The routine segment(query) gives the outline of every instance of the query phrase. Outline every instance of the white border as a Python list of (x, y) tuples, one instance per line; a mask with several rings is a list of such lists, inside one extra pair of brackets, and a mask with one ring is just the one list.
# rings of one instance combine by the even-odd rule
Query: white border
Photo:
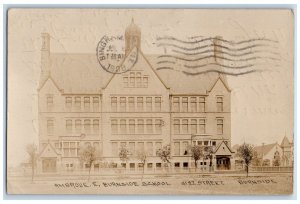
[[(251, 8), (285, 8), (298, 7), (298, 0), (280, 0), (276, 1), (260, 0), (243, 0), (245, 1), (231, 0), (226, 1), (218, 0), (207, 0), (199, 2), (192, 0), (174, 0), (171, 2), (164, 2), (156, 0), (144, 0), (143, 2), (136, 0), (129, 1), (113, 0), (104, 0), (100, 1), (94, 0), (81, 0), (77, 1), (57, 0), (50, 0), (42, 2), (37, 0), (27, 0), (26, 3), (21, 0), (3, 0), (0, 21), (2, 22), (1, 43), (3, 48), (1, 52), (0, 59), (3, 63), (3, 68), (0, 73), (2, 84), (1, 92), (2, 96), (5, 96), (5, 91), (6, 73), (4, 64), (5, 62), (5, 47), (6, 42), (4, 37), (6, 36), (4, 19), (6, 10), (6, 7), (74, 7), (72, 8), (85, 7), (91, 8), (94, 7), (107, 7), (111, 8), (126, 7), (131, 7), (135, 8), (144, 7), (165, 8), (169, 7), (176, 8), (184, 7), (195, 8), (203, 7), (208, 8), (238, 8), (242, 7)], [(59, 202), (63, 202), (67, 199), (81, 199), (79, 200), (72, 200), (72, 203), (82, 203), (82, 199), (112, 199), (123, 200), (122, 203), (132, 203), (131, 199), (137, 200), (133, 202), (153, 203), (152, 199), (178, 199), (175, 201), (170, 201), (173, 203), (186, 202), (182, 200), (199, 199), (217, 199), (212, 202), (224, 202), (219, 200), (226, 199), (231, 203), (240, 202), (236, 199), (247, 199), (246, 203), (250, 202), (254, 199), (261, 200), (272, 199), (272, 203), (281, 202), (280, 199), (297, 199), (299, 188), (296, 187), (299, 178), (297, 177), (297, 182), (295, 182), (295, 191), (294, 196), (287, 198), (287, 197), (245, 196), (216, 197), (210, 196), (193, 197), (187, 196), (174, 197), (168, 196), (144, 196), (131, 197), (125, 196), (116, 197), (110, 196), (83, 196), (63, 197), (59, 196), (58, 199), (64, 199)], [(296, 68), (295, 69), (295, 145), (296, 143), (295, 154), (297, 155), (298, 148), (299, 143), (297, 128), (299, 124), (299, 120), (297, 120), (299, 114), (299, 110), (297, 107), (297, 103), (299, 100), (299, 86), (298, 82), (299, 77), (299, 73)], [(5, 196), (5, 199), (19, 199), (17, 200), (6, 200), (0, 203), (15, 203), (23, 199), (47, 199), (42, 202), (53, 203), (48, 197), (40, 196), (10, 197)], [(5, 110), (6, 98), (1, 97), (0, 102), (0, 109), (3, 114), (0, 120), (0, 126), (5, 137), (4, 127), (5, 123)], [(295, 35), (297, 40), (299, 25), (299, 15), (295, 15), (296, 28)], [(297, 48), (299, 45), (299, 41), (296, 41), (295, 48), (295, 54), (298, 54), (295, 58), (295, 66), (297, 67), (296, 59), (299, 59), (299, 52), (297, 52)], [(4, 186), (5, 178), (3, 177), (0, 189), (3, 200), (4, 194)], [(0, 151), (0, 155), (2, 159), (2, 163), (4, 163), (5, 156), (4, 151)], [(5, 165), (1, 165), (0, 174), (4, 175)], [(0, 141), (0, 146), (1, 150), (4, 150), (5, 145), (1, 139)], [(22, 202), (34, 203), (41, 201), (22, 200)], [(295, 175), (299, 174), (299, 169), (296, 165), (296, 170)], [(151, 199), (150, 201), (145, 200), (141, 201), (135, 199)], [(196, 201), (197, 203), (208, 201)], [(92, 201), (95, 202), (104, 202), (102, 201)], [(229, 201), (231, 199), (236, 201)], [(294, 200), (290, 202), (296, 202)], [(161, 201), (164, 203), (167, 201)]]

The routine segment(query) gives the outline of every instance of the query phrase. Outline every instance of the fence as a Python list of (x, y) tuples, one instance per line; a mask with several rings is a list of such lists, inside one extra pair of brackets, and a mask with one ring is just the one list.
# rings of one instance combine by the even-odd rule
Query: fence
[(271, 167), (261, 166), (253, 166), (248, 169), (252, 172), (293, 172), (293, 166), (286, 166), (288, 167), (284, 166)]

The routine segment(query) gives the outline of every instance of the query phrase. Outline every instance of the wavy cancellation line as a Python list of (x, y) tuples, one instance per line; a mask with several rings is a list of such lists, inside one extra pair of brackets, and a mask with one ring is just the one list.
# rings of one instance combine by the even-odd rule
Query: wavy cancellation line
[[(206, 64), (190, 65), (184, 65), (185, 68), (194, 69), (205, 67), (211, 65), (215, 65), (226, 68), (233, 69), (243, 69), (248, 68), (254, 66), (254, 64), (250, 64), (241, 66), (231, 66), (218, 63), (206, 63)], [(175, 64), (175, 62), (171, 61), (161, 61), (157, 62), (157, 64)], [(160, 70), (161, 67), (158, 67), (157, 69)], [(167, 66), (162, 66), (162, 67), (166, 67)]]
[(252, 73), (257, 72), (259, 71), (257, 70), (251, 70), (243, 72), (238, 73), (230, 72), (223, 71), (212, 69), (214, 70), (209, 70), (198, 72), (189, 72), (183, 71), (181, 72), (187, 75), (192, 75), (192, 76), (204, 74), (212, 72), (214, 72), (222, 74), (234, 76), (238, 76)]
[(172, 47), (187, 51), (193, 51), (200, 50), (205, 48), (216, 47), (224, 49), (228, 51), (234, 51), (232, 52), (239, 51), (243, 51), (249, 49), (255, 48), (258, 47), (270, 47), (276, 49), (278, 48), (267, 44), (255, 44), (247, 46), (240, 48), (232, 48), (225, 46), (221, 45), (217, 45), (211, 44), (199, 46), (193, 47), (189, 47), (191, 48), (181, 46), (176, 44), (170, 43), (160, 43), (156, 45), (159, 47)]
[(225, 51), (216, 51), (212, 49), (208, 49), (200, 52), (196, 52), (190, 53), (185, 51), (175, 50), (177, 49), (172, 49), (172, 52), (179, 54), (185, 55), (188, 56), (193, 56), (200, 55), (204, 54), (211, 53), (223, 54), (228, 55), (232, 57), (239, 57), (253, 54), (262, 53), (267, 53), (279, 56), (279, 53), (268, 50), (264, 50), (248, 51), (244, 53), (238, 53), (240, 54), (233, 53), (229, 53)]
[[(224, 43), (227, 43), (234, 46), (236, 45), (240, 45), (242, 44), (255, 42), (259, 41), (263, 41), (271, 43), (278, 43), (278, 41), (269, 39), (267, 38), (255, 38), (239, 41), (231, 41), (220, 38), (212, 37), (205, 38), (198, 40), (187, 41), (183, 40), (171, 36), (167, 36), (165, 37), (158, 37), (157, 40), (160, 41), (166, 40), (167, 41), (173, 41), (186, 44), (194, 44), (207, 41), (211, 41), (216, 40), (220, 41)], [(190, 37), (190, 39), (194, 39), (201, 38), (196, 36), (197, 37)]]
[(243, 59), (232, 59), (225, 57), (221, 56), (213, 55), (206, 56), (193, 59), (192, 59), (181, 57), (170, 55), (161, 55), (157, 57), (160, 58), (171, 58), (184, 61), (191, 62), (195, 62), (211, 58), (213, 58), (225, 60), (233, 62), (244, 62), (253, 60), (262, 59), (266, 59), (275, 60), (279, 61), (279, 59), (271, 57), (262, 57), (258, 56), (245, 58)]

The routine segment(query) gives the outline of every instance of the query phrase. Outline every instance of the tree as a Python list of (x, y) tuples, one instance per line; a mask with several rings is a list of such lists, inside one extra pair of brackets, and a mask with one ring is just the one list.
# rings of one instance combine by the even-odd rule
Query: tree
[[(148, 156), (146, 151), (145, 150), (141, 150), (137, 152), (137, 159), (142, 163), (143, 167), (143, 175), (144, 175), (145, 164), (147, 159), (147, 155)], [(142, 177), (143, 180), (143, 176)]]
[(210, 163), (209, 164), (210, 170), (212, 170), (212, 161), (214, 152), (214, 148), (211, 146), (208, 146), (204, 147), (204, 158), (209, 159)]
[(197, 161), (200, 160), (201, 157), (204, 157), (204, 154), (203, 147), (198, 145), (193, 145), (195, 146), (191, 146), (190, 149), (191, 153), (191, 157), (194, 159), (195, 167), (195, 172), (197, 168)]
[(35, 144), (29, 144), (28, 146), (27, 144), (26, 151), (29, 156), (29, 163), (31, 167), (32, 171), (32, 177), (31, 179), (33, 183), (34, 178), (35, 166), (36, 168), (38, 156), (37, 147)]
[(246, 169), (247, 175), (248, 178), (249, 171), (249, 167), (254, 156), (256, 154), (254, 149), (252, 145), (245, 143), (244, 144), (240, 146), (237, 150), (237, 155), (244, 161)]
[(167, 165), (171, 164), (170, 160), (171, 156), (171, 150), (170, 145), (167, 145), (162, 148), (158, 149), (156, 153), (166, 165)]
[(253, 156), (252, 162), (251, 162), (253, 166), (262, 166), (263, 164), (262, 157), (261, 159), (256, 151), (254, 151)]
[(280, 166), (281, 164), (280, 157), (275, 157), (275, 160), (274, 158), (272, 162), (273, 166)]
[(80, 158), (80, 160), (85, 163), (88, 164), (89, 169), (89, 173), (88, 180), (89, 182), (90, 176), (91, 168), (95, 161), (99, 160), (98, 159), (99, 154), (96, 148), (96, 147), (90, 145), (86, 145), (82, 150), (81, 148), (79, 152)]
[(121, 161), (126, 162), (126, 166), (127, 166), (127, 162), (129, 159), (130, 152), (129, 151), (126, 147), (127, 146), (122, 146), (119, 153), (119, 157)]

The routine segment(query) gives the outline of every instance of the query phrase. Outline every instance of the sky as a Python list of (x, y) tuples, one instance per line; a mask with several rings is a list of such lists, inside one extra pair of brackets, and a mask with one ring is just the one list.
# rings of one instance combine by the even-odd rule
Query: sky
[(294, 58), (293, 13), (289, 10), (252, 10), (248, 9), (232, 10), (200, 10), (194, 9), (178, 10), (118, 10), (110, 9), (106, 10), (86, 9), (13, 9), (9, 11), (8, 21), (8, 134), (7, 138), (8, 152), (8, 165), (15, 165), (25, 160), (25, 148), (26, 144), (37, 141), (38, 137), (37, 106), (37, 89), (40, 73), (41, 32), (48, 32), (51, 37), (51, 52), (64, 53), (94, 53), (96, 45), (103, 35), (111, 35), (122, 34), (133, 17), (135, 22), (142, 29), (142, 51), (146, 54), (162, 54), (162, 48), (156, 46), (158, 36), (173, 36), (180, 39), (185, 39), (189, 36), (201, 36), (208, 37), (221, 36), (226, 40), (239, 41), (254, 38), (267, 38), (278, 41), (276, 49), (280, 56), (280, 61), (275, 65), (269, 62), (258, 68), (269, 70), (242, 76), (227, 76), (228, 83), (231, 89), (232, 115), (232, 144), (247, 142), (254, 144), (281, 142), (285, 135), (291, 140), (293, 136), (294, 122)]

